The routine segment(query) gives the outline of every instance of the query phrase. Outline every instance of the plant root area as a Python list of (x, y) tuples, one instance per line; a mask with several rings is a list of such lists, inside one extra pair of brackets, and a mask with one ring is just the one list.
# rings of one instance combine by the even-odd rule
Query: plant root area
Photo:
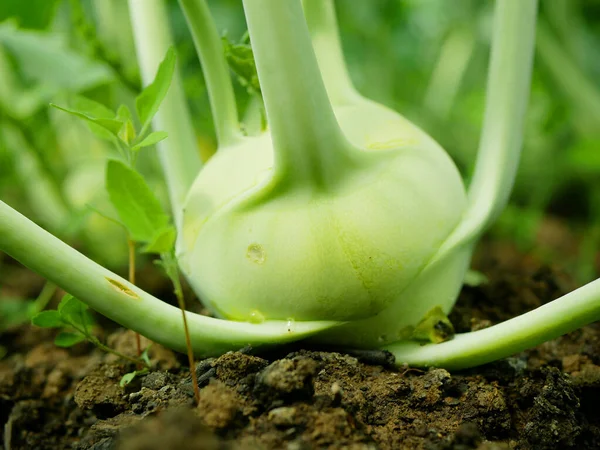
[[(600, 449), (600, 325), (594, 324), (528, 351), (480, 368), (457, 372), (436, 368), (425, 370), (389, 367), (377, 354), (349, 354), (299, 346), (280, 349), (270, 353), (236, 352), (197, 362), (196, 370), (201, 384), (200, 404), (194, 408), (193, 392), (185, 358), (155, 344), (150, 349), (153, 370), (121, 388), (120, 377), (136, 368), (83, 343), (69, 349), (56, 348), (52, 342), (55, 332), (24, 325), (3, 332), (0, 342), (9, 352), (0, 362), (0, 440), (6, 450), (31, 449), (129, 450), (202, 449), (442, 449)], [(523, 255), (507, 244), (487, 243), (480, 250), (474, 264), (488, 277), (488, 283), (464, 289), (451, 318), (458, 333), (482, 328), (532, 309), (573, 289), (573, 282), (559, 270), (541, 263), (535, 257)], [(101, 338), (122, 353), (135, 354), (135, 338), (131, 332), (114, 328)]]

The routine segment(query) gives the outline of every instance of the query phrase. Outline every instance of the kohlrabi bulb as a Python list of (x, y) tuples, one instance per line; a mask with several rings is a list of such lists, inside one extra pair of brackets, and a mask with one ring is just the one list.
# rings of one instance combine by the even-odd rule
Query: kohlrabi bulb
[[(301, 321), (315, 320), (362, 321), (393, 308), (398, 326), (414, 325), (432, 308), (441, 304), (446, 311), (452, 306), (468, 254), (453, 263), (457, 268), (453, 282), (435, 290), (441, 297), (424, 298), (417, 306), (406, 301), (406, 292), (410, 292), (431, 259), (460, 220), (467, 199), (462, 180), (451, 159), (436, 142), (399, 114), (365, 99), (330, 106), (304, 24), (279, 22), (262, 24), (270, 14), (263, 15), (257, 7), (263, 0), (249, 0), (245, 6), (270, 128), (268, 132), (220, 149), (202, 170), (191, 189), (184, 206), (182, 231), (178, 245), (178, 256), (182, 269), (203, 302), (221, 317), (242, 321), (277, 319)], [(294, 10), (298, 2), (269, 2), (269, 12), (285, 18), (285, 10)], [(275, 29), (282, 33), (275, 41), (272, 35)], [(381, 330), (374, 329), (371, 338), (376, 339)]]
[(351, 320), (372, 316), (397, 299), (416, 277), (459, 221), (465, 201), (465, 193), (459, 173), (445, 152), (415, 127), (393, 114), (382, 120), (381, 141), (369, 133), (375, 128), (361, 120), (355, 120), (350, 110), (340, 113), (340, 126), (352, 143), (362, 148), (356, 159), (356, 166), (340, 169), (339, 179), (326, 186), (318, 187), (312, 185), (287, 187), (273, 169), (273, 148), (269, 133), (220, 152), (207, 164), (191, 189), (183, 214), (183, 252), (181, 261), (190, 281), (203, 300), (221, 316), (238, 320), (250, 320), (254, 318), (309, 320)]

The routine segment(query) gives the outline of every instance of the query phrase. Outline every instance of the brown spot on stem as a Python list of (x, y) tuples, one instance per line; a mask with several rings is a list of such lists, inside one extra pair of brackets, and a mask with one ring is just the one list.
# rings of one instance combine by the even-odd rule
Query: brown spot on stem
[(123, 293), (128, 296), (134, 299), (140, 299), (139, 295), (120, 282), (111, 278), (107, 277), (105, 277), (106, 279), (111, 285), (114, 288), (118, 291)]

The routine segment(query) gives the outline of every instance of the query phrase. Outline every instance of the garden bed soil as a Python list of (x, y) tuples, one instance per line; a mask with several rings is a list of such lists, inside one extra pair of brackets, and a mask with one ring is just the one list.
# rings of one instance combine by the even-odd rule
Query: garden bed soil
[[(213, 449), (283, 449), (296, 450), (318, 448), (347, 449), (584, 449), (600, 447), (600, 325), (594, 324), (505, 360), (474, 369), (451, 373), (443, 369), (420, 370), (407, 367), (396, 369), (387, 365), (384, 354), (351, 355), (298, 346), (263, 354), (248, 349), (199, 362), (196, 369), (201, 381), (200, 404), (193, 408), (193, 392), (184, 357), (154, 344), (150, 352), (154, 370), (121, 389), (119, 379), (135, 368), (84, 343), (70, 349), (60, 349), (51, 344), (55, 332), (26, 325), (9, 330), (0, 337), (0, 344), (8, 348), (8, 354), (0, 363), (0, 440), (7, 450), (30, 449), (158, 450)], [(503, 244), (483, 246), (476, 263), (490, 281), (478, 287), (465, 287), (451, 318), (458, 332), (482, 328), (532, 309), (573, 289), (573, 284), (565, 274)], [(132, 355), (135, 349), (133, 333), (117, 329), (105, 337), (109, 345)], [(15, 266), (14, 274), (35, 292), (41, 281)]]

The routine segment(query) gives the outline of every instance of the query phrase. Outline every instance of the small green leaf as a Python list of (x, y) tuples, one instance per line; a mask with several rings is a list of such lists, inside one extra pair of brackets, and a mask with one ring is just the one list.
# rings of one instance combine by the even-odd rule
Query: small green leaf
[(131, 143), (135, 138), (136, 134), (133, 124), (131, 120), (126, 120), (123, 124), (121, 128), (118, 133), (118, 137), (129, 147)]
[(124, 225), (120, 222), (119, 218), (115, 216), (112, 212), (104, 211), (97, 207), (91, 204), (86, 204), (85, 207), (88, 210), (97, 214), (103, 218), (119, 226), (124, 227)]
[(118, 107), (116, 117), (124, 121), (132, 119), (132, 115), (130, 109), (124, 104), (122, 104)]
[(141, 360), (148, 366), (152, 365), (151, 364), (149, 356), (149, 350), (151, 349), (152, 343), (150, 343), (143, 351), (140, 357)]
[(116, 117), (114, 111), (107, 107), (103, 104), (82, 96), (75, 96), (71, 102), (72, 106), (75, 110), (95, 117), (109, 119), (113, 119)]
[(150, 369), (146, 368), (142, 368), (144, 369), (134, 371), (126, 374), (122, 377), (119, 384), (122, 388), (129, 384), (138, 376), (144, 375), (148, 373)]
[(152, 240), (148, 242), (148, 244), (142, 248), (142, 253), (153, 253), (158, 254), (170, 252), (173, 248), (175, 242), (176, 236), (176, 230), (172, 225), (166, 228), (157, 232)]
[(112, 132), (103, 127), (91, 122), (88, 122), (88, 127), (91, 132), (97, 137), (100, 139), (113, 142), (112, 141), (114, 140), (115, 136)]
[(126, 373), (121, 379), (119, 383), (120, 387), (124, 387), (132, 382), (135, 378), (137, 374), (135, 370), (134, 372)]
[(235, 75), (242, 86), (246, 87), (249, 93), (254, 94), (260, 94), (261, 91), (254, 57), (252, 49), (248, 42), (247, 34), (237, 43), (233, 43), (226, 37), (222, 38), (224, 53), (230, 68)]
[[(76, 96), (72, 102), (72, 108), (77, 111), (81, 112), (93, 117), (105, 119), (115, 119), (115, 113), (105, 106), (105, 105), (82, 96)], [(87, 121), (89, 129), (98, 137), (105, 140), (112, 140), (114, 137), (114, 133), (108, 130), (104, 127), (89, 121)]]
[(54, 344), (59, 347), (70, 347), (79, 343), (85, 340), (85, 336), (79, 333), (67, 332), (61, 332), (55, 337)]
[(166, 228), (169, 224), (169, 217), (163, 210), (162, 206), (141, 175), (120, 161), (108, 160), (106, 175), (106, 186), (111, 202), (118, 213), (123, 224), (127, 229), (132, 239), (139, 242), (148, 242), (153, 241), (156, 234)]
[(91, 316), (88, 311), (88, 306), (79, 300), (68, 294), (62, 299), (58, 307), (58, 311), (63, 321), (73, 326), (87, 331), (89, 327), (94, 324), (93, 318)]
[(466, 272), (464, 279), (464, 285), (471, 287), (475, 287), (489, 283), (489, 280), (487, 276), (481, 272), (471, 269)]
[(133, 146), (131, 150), (136, 151), (144, 147), (150, 146), (155, 144), (167, 138), (168, 133), (163, 131), (151, 132), (148, 136), (147, 136), (139, 143)]
[(143, 135), (150, 125), (152, 119), (158, 110), (160, 105), (167, 93), (175, 70), (176, 56), (174, 48), (170, 47), (164, 59), (159, 66), (154, 81), (141, 92), (136, 99), (136, 110), (142, 126), (140, 134)]
[(106, 130), (112, 135), (118, 137), (119, 132), (123, 126), (123, 122), (117, 119), (111, 119), (99, 117), (93, 115), (87, 112), (68, 108), (64, 107), (51, 103), (50, 105), (58, 109), (80, 118), (85, 120), (91, 123), (101, 127)]
[(62, 319), (60, 313), (56, 310), (46, 310), (48, 311), (43, 311), (37, 314), (31, 319), (31, 323), (36, 326), (44, 328), (56, 328), (64, 326), (65, 324)]
[(119, 131), (118, 136), (128, 147), (136, 137), (136, 133), (133, 125), (131, 113), (129, 109), (126, 105), (123, 104), (118, 107), (116, 119), (122, 121), (122, 126)]

